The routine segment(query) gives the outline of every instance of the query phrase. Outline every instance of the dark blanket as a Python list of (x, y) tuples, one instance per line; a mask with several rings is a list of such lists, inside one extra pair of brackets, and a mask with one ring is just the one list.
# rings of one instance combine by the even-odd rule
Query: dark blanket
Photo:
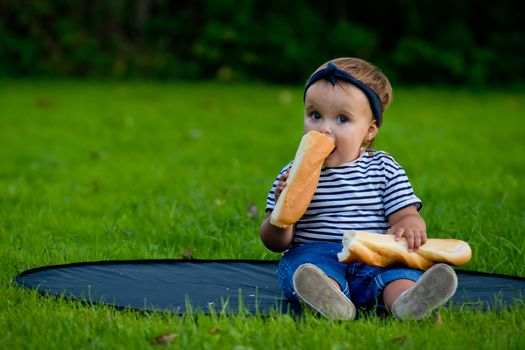
[[(266, 315), (273, 312), (298, 312), (299, 306), (289, 302), (282, 297), (276, 274), (277, 261), (223, 260), (138, 260), (136, 261), (113, 261), (91, 262), (42, 267), (25, 271), (16, 277), (15, 282), (24, 288), (36, 289), (42, 294), (67, 298), (95, 304), (102, 303), (121, 308), (129, 308), (150, 311), (169, 311), (179, 314), (190, 312), (222, 312), (233, 313), (244, 312)], [(456, 270), (459, 282), (458, 290), (449, 304), (453, 307), (474, 307), (483, 310), (494, 310), (515, 305), (522, 305), (525, 297), (525, 279), (518, 277)]]

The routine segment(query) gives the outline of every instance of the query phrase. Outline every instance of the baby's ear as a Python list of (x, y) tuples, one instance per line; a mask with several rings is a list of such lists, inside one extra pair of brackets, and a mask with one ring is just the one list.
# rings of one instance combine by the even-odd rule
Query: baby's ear
[(370, 125), (367, 134), (367, 138), (368, 140), (372, 140), (377, 134), (379, 130), (375, 121), (373, 121)]

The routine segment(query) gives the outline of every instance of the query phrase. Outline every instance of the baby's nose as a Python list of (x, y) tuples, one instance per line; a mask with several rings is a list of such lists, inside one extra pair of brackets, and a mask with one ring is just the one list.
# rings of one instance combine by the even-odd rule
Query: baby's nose
[(323, 122), (320, 126), (320, 132), (325, 134), (330, 135), (332, 134), (332, 131), (330, 123), (326, 122)]

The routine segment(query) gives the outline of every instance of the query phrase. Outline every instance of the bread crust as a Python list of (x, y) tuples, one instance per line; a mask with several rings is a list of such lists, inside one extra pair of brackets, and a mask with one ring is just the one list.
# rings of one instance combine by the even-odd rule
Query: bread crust
[(303, 136), (297, 151), (287, 180), (287, 184), (280, 196), (273, 211), (270, 219), (270, 223), (280, 228), (284, 228), (297, 222), (306, 211), (316, 190), (319, 180), (320, 174), (324, 161), (330, 154), (333, 150), (335, 146), (333, 139), (317, 131), (311, 131)]
[(342, 241), (343, 245), (342, 251), (338, 255), (339, 261), (344, 263), (363, 262), (369, 265), (384, 267), (396, 265), (406, 266), (418, 269), (425, 270), (437, 263), (445, 263), (456, 266), (463, 265), (469, 262), (472, 254), (471, 249), (467, 242), (454, 239), (430, 239), (415, 252), (408, 252), (408, 246), (405, 237), (396, 242), (394, 235), (380, 234), (372, 233), (361, 231), (349, 231), (344, 234)]

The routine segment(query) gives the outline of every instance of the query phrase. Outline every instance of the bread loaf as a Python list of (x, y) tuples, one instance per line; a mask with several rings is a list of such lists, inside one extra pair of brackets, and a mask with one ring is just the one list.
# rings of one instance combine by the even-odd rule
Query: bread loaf
[(462, 265), (468, 263), (471, 258), (471, 249), (467, 242), (454, 239), (430, 239), (415, 252), (408, 252), (408, 247), (406, 239), (402, 238), (398, 241), (395, 240), (395, 236), (390, 234), (380, 234), (358, 231), (349, 231), (344, 234), (342, 241), (343, 245), (342, 251), (338, 254), (338, 261), (347, 263), (356, 262), (363, 262), (369, 265), (384, 267), (395, 265), (401, 265), (423, 270), (425, 270), (437, 263), (445, 263), (451, 265)]
[(333, 139), (317, 131), (311, 131), (303, 136), (298, 149), (287, 180), (287, 184), (281, 194), (271, 215), (270, 221), (273, 225), (283, 228), (296, 223), (306, 211), (316, 190), (319, 180), (320, 174), (324, 161), (330, 154), (333, 150), (335, 146)]

